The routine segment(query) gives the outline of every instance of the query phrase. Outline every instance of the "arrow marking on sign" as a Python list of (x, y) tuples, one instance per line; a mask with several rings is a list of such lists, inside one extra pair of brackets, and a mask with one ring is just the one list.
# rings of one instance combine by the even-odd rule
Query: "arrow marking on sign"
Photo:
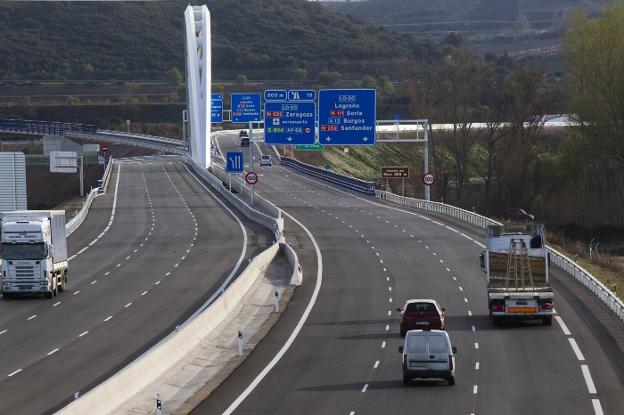
[(330, 140), (331, 142), (331, 137), (326, 137), (325, 140), (329, 142)]

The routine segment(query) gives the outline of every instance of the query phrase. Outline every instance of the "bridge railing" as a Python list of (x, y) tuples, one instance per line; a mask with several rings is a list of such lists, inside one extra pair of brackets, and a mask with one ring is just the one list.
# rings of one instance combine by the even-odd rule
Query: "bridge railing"
[[(586, 287), (600, 299), (610, 309), (624, 322), (624, 302), (612, 291), (588, 271), (579, 265), (573, 260), (562, 253), (551, 247), (547, 247), (551, 261)], [(421, 209), (450, 216), (479, 227), (484, 228), (488, 225), (500, 225), (500, 223), (494, 220), (470, 211), (446, 204), (405, 197), (382, 191), (376, 191), (376, 198), (387, 200), (398, 205)]]
[[(96, 187), (90, 191), (87, 197), (83, 206), (76, 216), (69, 221), (66, 225), (66, 232), (67, 236), (71, 235), (84, 221), (88, 213), (90, 208), (93, 201), (99, 194), (99, 188)], [(111, 174), (113, 163), (112, 157), (109, 161), (104, 173), (102, 177), (102, 188), (107, 189)]]
[(363, 194), (371, 196), (375, 196), (375, 183), (359, 179), (349, 176), (322, 169), (302, 162), (292, 158), (280, 156), (281, 164), (295, 169), (304, 173), (340, 186), (347, 189), (356, 191)]

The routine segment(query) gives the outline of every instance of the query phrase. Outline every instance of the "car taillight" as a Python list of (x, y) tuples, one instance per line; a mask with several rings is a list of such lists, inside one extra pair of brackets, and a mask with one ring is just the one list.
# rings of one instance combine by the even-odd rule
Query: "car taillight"
[(448, 358), (449, 366), (449, 370), (452, 371), (453, 369), (453, 356), (451, 355), (450, 354)]
[(543, 303), (539, 305), (541, 306), (541, 308), (545, 310), (552, 310), (553, 306), (552, 303)]

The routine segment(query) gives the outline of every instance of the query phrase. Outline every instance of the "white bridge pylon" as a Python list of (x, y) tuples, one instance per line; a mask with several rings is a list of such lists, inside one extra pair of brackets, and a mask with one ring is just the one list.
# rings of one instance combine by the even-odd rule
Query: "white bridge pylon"
[(189, 6), (185, 11), (186, 49), (187, 96), (189, 131), (189, 148), (192, 157), (195, 162), (206, 168), (211, 166), (211, 144), (210, 140), (211, 124), (211, 52), (210, 13), (206, 6)]

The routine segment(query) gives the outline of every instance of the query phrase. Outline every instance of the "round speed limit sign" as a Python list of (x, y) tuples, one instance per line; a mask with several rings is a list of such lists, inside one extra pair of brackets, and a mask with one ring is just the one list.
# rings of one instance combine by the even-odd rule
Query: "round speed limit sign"
[(245, 176), (245, 180), (248, 184), (253, 185), (255, 185), (258, 181), (259, 180), (258, 175), (254, 172), (248, 172)]
[(430, 186), (434, 184), (436, 179), (435, 180), (435, 176), (432, 173), (428, 172), (423, 175), (423, 183), (426, 185)]

